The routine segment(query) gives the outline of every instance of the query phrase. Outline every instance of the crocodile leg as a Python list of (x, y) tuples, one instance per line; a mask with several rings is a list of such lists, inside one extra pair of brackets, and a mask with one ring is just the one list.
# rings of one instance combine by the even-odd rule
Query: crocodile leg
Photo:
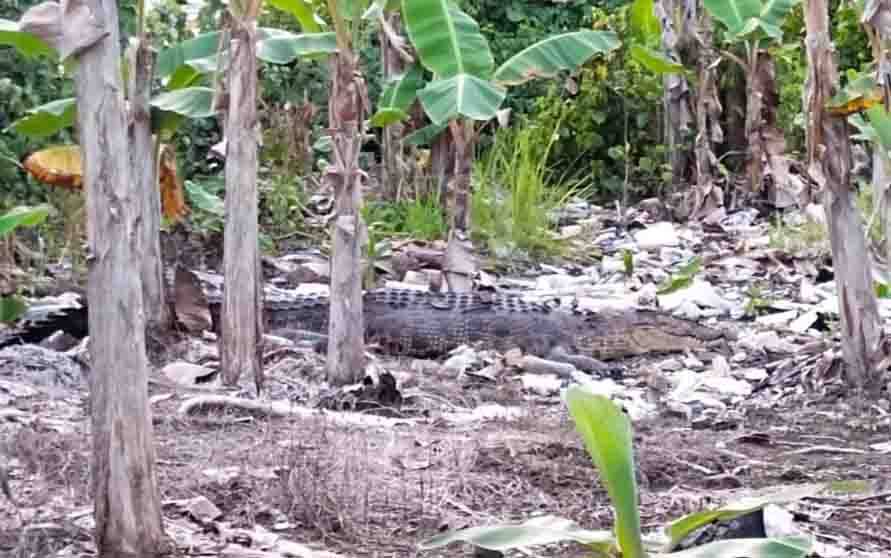
[(599, 360), (577, 353), (570, 353), (564, 346), (557, 345), (552, 348), (545, 357), (553, 361), (570, 364), (582, 371), (587, 373), (613, 377), (618, 373), (621, 377), (621, 367), (616, 365), (611, 365)]

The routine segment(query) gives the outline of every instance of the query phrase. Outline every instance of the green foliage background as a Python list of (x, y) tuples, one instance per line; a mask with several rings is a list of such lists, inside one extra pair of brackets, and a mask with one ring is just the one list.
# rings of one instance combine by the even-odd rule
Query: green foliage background
[[(63, 78), (61, 69), (53, 67), (44, 59), (25, 59), (12, 48), (0, 47), (0, 193), (0, 209), (11, 204), (6, 201), (13, 198), (21, 203), (35, 203), (45, 201), (45, 192), (29, 181), (26, 174), (13, 163), (27, 153), (48, 144), (69, 141), (70, 133), (66, 132), (38, 140), (33, 140), (6, 129), (11, 123), (25, 115), (28, 109), (60, 97), (73, 95), (73, 83)], [(33, 5), (39, 4), (41, 0), (13, 0), (0, 3), (0, 18), (17, 20), (23, 12)]]
[[(566, 87), (566, 80), (538, 80), (512, 89), (504, 105), (514, 110), (514, 123), (526, 118), (537, 130), (551, 130), (558, 121), (558, 137), (549, 154), (549, 164), (569, 171), (560, 176), (565, 180), (584, 178), (593, 184), (592, 194), (598, 198), (614, 198), (622, 186), (628, 162), (633, 194), (650, 195), (664, 183), (665, 148), (661, 145), (662, 121), (662, 78), (645, 70), (629, 56), (628, 0), (573, 0), (545, 3), (528, 0), (459, 0), (460, 7), (478, 21), (498, 64), (538, 40), (557, 33), (579, 29), (610, 28), (619, 34), (623, 46), (608, 57), (597, 57), (572, 78), (576, 89)], [(45, 187), (34, 183), (10, 161), (48, 144), (73, 141), (71, 130), (36, 141), (2, 130), (32, 107), (73, 93), (73, 81), (64, 77), (61, 69), (41, 60), (24, 60), (11, 48), (0, 48), (0, 157), (0, 187), (19, 202), (37, 202), (46, 197)], [(325, 61), (298, 61), (284, 67), (262, 63), (260, 113), (264, 126), (271, 126), (268, 109), (308, 98), (319, 109), (314, 122), (314, 140), (322, 134), (327, 120), (328, 70)], [(805, 71), (802, 11), (799, 5), (784, 25), (786, 44), (774, 48), (781, 99), (780, 118), (791, 152), (803, 149), (804, 134), (801, 124), (801, 95)], [(158, 49), (217, 27), (221, 0), (205, 1), (199, 13), (197, 29), (187, 30), (184, 6), (176, 0), (162, 0), (161, 10), (153, 11), (148, 23)], [(178, 158), (183, 179), (219, 174), (221, 167), (207, 159), (208, 149), (222, 137), (215, 118), (186, 122), (177, 138)], [(865, 70), (872, 56), (854, 10), (841, 0), (832, 0), (830, 10), (841, 69)], [(372, 102), (381, 90), (379, 43), (374, 25), (366, 25), (357, 42)], [(291, 16), (269, 7), (262, 15), (260, 25), (301, 31)], [(15, 19), (39, 0), (16, 0), (0, 3), (0, 18)], [(121, 1), (123, 40), (135, 27), (134, 0)], [(721, 85), (726, 88), (739, 87), (727, 63)], [(491, 125), (481, 143), (484, 148), (492, 144)], [(741, 107), (724, 106), (725, 115)]]

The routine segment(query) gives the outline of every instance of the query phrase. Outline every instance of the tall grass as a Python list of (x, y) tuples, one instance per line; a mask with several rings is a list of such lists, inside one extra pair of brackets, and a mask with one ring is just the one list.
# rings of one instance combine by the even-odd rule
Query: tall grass
[(494, 253), (519, 250), (532, 255), (553, 255), (561, 252), (564, 244), (554, 235), (556, 224), (552, 217), (555, 210), (577, 195), (585, 195), (591, 188), (582, 181), (564, 182), (564, 178), (569, 175), (569, 168), (560, 173), (547, 165), (548, 157), (560, 125), (559, 119), (553, 129), (543, 129), (539, 126), (526, 122), (516, 127), (499, 130), (489, 151), (474, 164), (474, 193), (472, 199), (472, 233), (476, 241), (486, 243)]
[(382, 235), (389, 236), (406, 236), (427, 241), (445, 238), (447, 230), (447, 224), (438, 200), (435, 196), (420, 196), (413, 199), (403, 200), (396, 202), (369, 202), (362, 207), (363, 218), (368, 226)]

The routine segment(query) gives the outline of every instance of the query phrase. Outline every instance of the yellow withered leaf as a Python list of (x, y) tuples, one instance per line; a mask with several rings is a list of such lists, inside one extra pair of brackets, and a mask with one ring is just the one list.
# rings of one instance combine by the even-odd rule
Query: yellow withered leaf
[[(81, 153), (78, 145), (62, 145), (50, 147), (30, 154), (23, 160), (22, 166), (37, 180), (47, 185), (73, 190), (81, 190), (83, 186)], [(182, 186), (178, 178), (175, 157), (175, 151), (171, 145), (162, 144), (161, 155), (161, 162), (159, 166), (159, 188), (163, 215), (167, 218), (176, 222), (188, 213)]]
[(23, 167), (37, 180), (45, 184), (66, 189), (77, 190), (82, 189), (82, 172), (80, 151), (78, 145), (64, 145), (50, 147), (30, 154), (23, 161)]
[(172, 221), (177, 222), (189, 212), (185, 200), (184, 193), (181, 182), (178, 177), (175, 156), (175, 151), (171, 145), (162, 145), (159, 169), (159, 186), (163, 216)]
[(827, 107), (828, 113), (834, 116), (842, 117), (846, 117), (856, 113), (863, 112), (874, 106), (883, 102), (883, 95), (880, 88), (865, 95), (859, 95), (839, 105), (831, 105)]

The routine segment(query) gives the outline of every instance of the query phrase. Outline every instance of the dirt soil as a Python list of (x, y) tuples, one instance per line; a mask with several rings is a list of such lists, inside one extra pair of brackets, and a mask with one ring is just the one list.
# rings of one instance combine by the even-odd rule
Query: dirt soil
[[(394, 427), (349, 425), (326, 418), (266, 418), (231, 412), (212, 412), (195, 419), (182, 416), (176, 409), (197, 390), (152, 383), (158, 474), (166, 527), (185, 555), (224, 556), (225, 537), (220, 527), (254, 530), (257, 525), (290, 540), (350, 557), (473, 556), (472, 549), (455, 545), (438, 552), (419, 552), (416, 544), (443, 529), (483, 524), (499, 520), (522, 520), (534, 514), (554, 514), (570, 518), (590, 529), (610, 529), (612, 514), (605, 491), (559, 398), (525, 395), (515, 374), (506, 372), (492, 383), (471, 382), (410, 361), (382, 360), (382, 366), (396, 374), (406, 395), (405, 422)], [(772, 402), (755, 399), (739, 408), (743, 421), (694, 430), (686, 419), (666, 413), (633, 424), (643, 524), (648, 531), (679, 515), (713, 506), (751, 490), (825, 481), (866, 481), (865, 497), (823, 497), (801, 501), (795, 510), (797, 523), (825, 543), (890, 556), (891, 548), (891, 454), (870, 450), (870, 444), (889, 442), (888, 415), (877, 406), (850, 401), (809, 400), (805, 395)], [(94, 550), (86, 524), (92, 512), (89, 488), (89, 414), (86, 388), (74, 390), (58, 388), (42, 390), (21, 409), (38, 418), (26, 426), (1, 429), (5, 436), (3, 451), (13, 463), (9, 489), (22, 508), (0, 500), (0, 548), (5, 556), (90, 556)], [(289, 358), (289, 365), (271, 366), (270, 391), (277, 398), (303, 399), (321, 368), (321, 358), (311, 354)], [(522, 410), (520, 419), (455, 422), (448, 413), (494, 403)], [(220, 513), (189, 513), (182, 500), (205, 496)], [(540, 556), (585, 556), (582, 546), (540, 549)], [(218, 547), (187, 548), (189, 539), (201, 535), (218, 541)]]
[[(185, 416), (180, 405), (197, 395), (234, 393), (209, 384), (193, 388), (173, 385), (155, 369), (149, 388), (154, 418), (158, 478), (166, 530), (183, 556), (272, 557), (283, 554), (263, 554), (257, 543), (266, 533), (346, 557), (388, 558), (473, 556), (472, 548), (455, 545), (439, 551), (418, 552), (418, 543), (444, 530), (548, 514), (566, 517), (589, 529), (610, 529), (613, 517), (608, 497), (559, 397), (524, 392), (519, 373), (506, 368), (492, 380), (447, 371), (436, 363), (379, 357), (377, 368), (396, 375), (405, 400), (398, 416), (386, 424), (347, 422), (337, 413), (281, 417), (259, 416), (231, 410)], [(761, 391), (731, 408), (735, 420), (694, 423), (661, 405), (657, 414), (633, 423), (643, 528), (649, 532), (678, 516), (718, 505), (757, 490), (835, 481), (863, 495), (829, 493), (791, 505), (797, 526), (815, 535), (817, 541), (846, 550), (842, 556), (891, 556), (891, 416), (888, 401), (877, 402), (786, 389)], [(93, 556), (89, 475), (90, 419), (86, 380), (78, 385), (37, 385), (17, 394), (9, 407), (0, 399), (0, 476), (14, 502), (0, 494), (0, 557)], [(312, 353), (288, 351), (267, 363), (269, 398), (305, 405), (322, 397), (322, 358)], [(662, 356), (627, 361), (627, 383), (647, 374)], [(536, 548), (537, 556), (586, 556), (582, 546)], [(518, 417), (466, 419), (480, 409), (515, 409)], [(241, 397), (250, 397), (253, 378), (242, 378)], [(183, 263), (204, 266), (194, 252)], [(15, 391), (19, 386), (0, 373), (0, 379)]]

